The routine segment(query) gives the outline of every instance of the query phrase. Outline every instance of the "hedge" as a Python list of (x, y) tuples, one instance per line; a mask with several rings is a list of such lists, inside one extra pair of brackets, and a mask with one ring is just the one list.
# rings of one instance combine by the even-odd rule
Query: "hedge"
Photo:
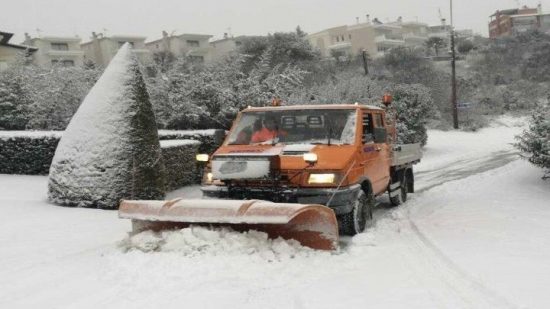
[(223, 141), (225, 137), (225, 131), (218, 129), (210, 129), (208, 130), (165, 130), (159, 130), (159, 139), (162, 140), (189, 139), (193, 140), (197, 140), (201, 142), (201, 144), (198, 150), (201, 153), (206, 153), (211, 154), (220, 146)]
[[(55, 153), (55, 150), (63, 132), (61, 131), (0, 131), (0, 174), (48, 175), (51, 162)], [(166, 153), (167, 161), (167, 170), (170, 172), (169, 166), (176, 166), (176, 161), (186, 162), (190, 172), (192, 163), (194, 173), (194, 157), (197, 152), (204, 153), (212, 153), (222, 142), (225, 135), (223, 130), (213, 130), (172, 131), (170, 130), (159, 130), (159, 138), (164, 145), (170, 145), (167, 150), (163, 149), (163, 154)], [(169, 140), (194, 140), (198, 143), (188, 142), (182, 142), (164, 143)], [(184, 176), (185, 180), (178, 180), (171, 183), (182, 183), (189, 184), (193, 182), (188, 182), (188, 176)], [(183, 173), (174, 171), (174, 175), (184, 175)], [(180, 146), (181, 147), (174, 147), (174, 143)], [(194, 152), (191, 156), (191, 148)], [(186, 149), (185, 143), (189, 144)]]
[(49, 173), (49, 168), (57, 146), (63, 132), (55, 131), (0, 131), (0, 173), (7, 174), (45, 175)]
[(166, 172), (166, 186), (168, 191), (173, 190), (184, 186), (199, 182), (199, 173), (195, 159), (195, 155), (197, 154), (201, 144), (199, 141), (193, 140), (162, 140), (160, 143), (162, 151), (162, 155)]

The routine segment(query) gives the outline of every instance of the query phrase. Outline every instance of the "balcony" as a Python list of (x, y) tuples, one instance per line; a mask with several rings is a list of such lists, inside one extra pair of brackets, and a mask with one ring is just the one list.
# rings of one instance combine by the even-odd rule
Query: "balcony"
[(329, 45), (327, 48), (331, 50), (345, 50), (350, 49), (352, 45), (351, 44), (350, 42), (340, 42), (342, 43), (332, 44), (334, 45)]
[(428, 38), (427, 36), (419, 34), (411, 33), (402, 34), (405, 41), (418, 42), (425, 42)]
[(49, 56), (57, 56), (61, 57), (76, 56), (83, 56), (84, 54), (84, 52), (80, 50), (59, 50), (51, 49), (45, 52)]
[(209, 47), (192, 47), (194, 48), (189, 48), (189, 49), (186, 53), (187, 56), (205, 56), (209, 51)]
[(443, 31), (439, 32), (433, 32), (428, 35), (429, 38), (436, 37), (442, 38), (445, 39), (450, 38), (450, 33), (446, 31)]
[(385, 33), (384, 35), (380, 35), (375, 37), (375, 41), (378, 45), (393, 46), (400, 46), (405, 45), (405, 42), (402, 36), (386, 35)]

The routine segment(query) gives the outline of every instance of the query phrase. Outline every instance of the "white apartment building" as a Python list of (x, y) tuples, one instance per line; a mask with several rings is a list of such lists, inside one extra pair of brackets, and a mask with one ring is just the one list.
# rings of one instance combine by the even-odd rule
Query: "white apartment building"
[(146, 48), (145, 43), (146, 37), (142, 36), (120, 35), (105, 36), (101, 33), (97, 34), (93, 31), (91, 41), (81, 44), (81, 48), (84, 53), (84, 61), (91, 61), (96, 64), (104, 67), (108, 65), (110, 61), (115, 55), (120, 47), (126, 43), (129, 43), (133, 49), (141, 63), (146, 64), (152, 62), (152, 53)]
[(43, 67), (50, 67), (53, 65), (76, 66), (82, 66), (83, 64), (84, 52), (81, 50), (80, 45), (81, 39), (78, 37), (44, 36), (32, 38), (25, 32), (25, 39), (24, 44), (34, 47), (38, 49), (33, 55), (33, 62), (37, 65)]
[(190, 58), (199, 62), (210, 62), (210, 49), (209, 40), (213, 35), (191, 34), (169, 35), (166, 31), (162, 31), (162, 39), (155, 40), (147, 43), (145, 45), (148, 50), (154, 54), (163, 52), (167, 53), (168, 52), (177, 57), (185, 56)]
[(238, 48), (242, 45), (242, 41), (249, 36), (241, 36), (231, 37), (225, 32), (224, 37), (225, 38), (210, 42), (210, 61), (217, 61), (221, 59), (226, 56), (236, 52)]
[(357, 56), (361, 54), (365, 49), (371, 57), (381, 57), (389, 50), (394, 47), (403, 46), (417, 47), (422, 46), (428, 38), (428, 25), (423, 23), (415, 22), (403, 22), (400, 18), (396, 22), (388, 23), (382, 23), (375, 19), (372, 23), (369, 19), (367, 22), (330, 28), (307, 36), (310, 43), (315, 47), (319, 49), (323, 57), (339, 57), (348, 58)]

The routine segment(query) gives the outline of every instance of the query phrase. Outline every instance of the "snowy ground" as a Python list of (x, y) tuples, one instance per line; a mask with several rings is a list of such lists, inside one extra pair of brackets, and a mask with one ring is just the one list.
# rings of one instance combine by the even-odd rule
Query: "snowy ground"
[[(116, 212), (86, 209), (63, 208), (47, 204), (45, 200), (46, 177), (0, 175), (0, 308), (149, 308), (154, 307), (221, 308), (546, 308), (550, 307), (550, 185), (539, 179), (543, 173), (518, 158), (510, 144), (519, 131), (518, 120), (502, 118), (500, 123), (476, 133), (430, 131), (430, 139), (423, 162), (418, 166), (416, 182), (418, 191), (405, 206), (395, 209), (380, 208), (376, 212), (376, 225), (366, 233), (342, 240), (340, 252), (335, 253), (317, 252), (297, 246), (291, 242), (269, 241), (256, 233), (247, 236), (222, 230), (209, 231), (202, 228), (164, 235), (161, 252), (124, 251), (119, 244), (131, 227), (129, 222), (117, 219)], [(160, 240), (151, 235), (143, 235), (128, 246), (154, 244)], [(171, 195), (197, 196), (197, 187), (180, 189)]]

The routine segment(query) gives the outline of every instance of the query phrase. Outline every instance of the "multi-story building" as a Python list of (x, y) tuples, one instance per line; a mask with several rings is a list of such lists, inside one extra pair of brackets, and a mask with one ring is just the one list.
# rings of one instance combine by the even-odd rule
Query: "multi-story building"
[(530, 30), (539, 30), (545, 32), (550, 31), (550, 14), (543, 14), (541, 4), (536, 8), (530, 8), (525, 6), (521, 8), (516, 9), (500, 10), (490, 16), (489, 29), (489, 35), (491, 39), (512, 35)]
[(403, 38), (407, 46), (423, 46), (427, 40), (429, 35), (429, 27), (427, 24), (419, 22), (403, 22), (401, 23)]
[(77, 37), (44, 36), (32, 38), (25, 32), (25, 38), (24, 45), (32, 46), (38, 49), (33, 55), (33, 62), (37, 65), (43, 67), (48, 67), (59, 64), (66, 66), (82, 66), (83, 64), (84, 52), (81, 50), (80, 45), (81, 39)]
[(162, 32), (163, 38), (149, 42), (145, 44), (147, 49), (153, 53), (170, 53), (176, 57), (180, 57), (185, 56), (190, 58), (199, 62), (209, 62), (209, 51), (210, 49), (209, 40), (213, 35), (193, 34), (170, 35), (165, 31)]
[(408, 46), (412, 47), (421, 46), (428, 39), (428, 25), (417, 22), (403, 22), (400, 17), (396, 22), (386, 23), (381, 23), (376, 19), (372, 22), (358, 23), (354, 25), (348, 25), (331, 28), (315, 33), (308, 35), (308, 40), (312, 45), (320, 50), (322, 56), (327, 57), (347, 58), (354, 57), (361, 54), (365, 49), (371, 57), (378, 57), (383, 56), (386, 52), (392, 48), (400, 46)]
[(13, 44), (9, 42), (13, 35), (13, 33), (6, 32), (0, 31), (0, 71), (4, 70), (12, 63), (17, 59), (18, 54), (25, 53), (35, 53), (37, 50), (37, 48), (26, 46), (21, 45)]
[(146, 48), (145, 43), (146, 37), (142, 36), (119, 35), (105, 36), (102, 34), (93, 32), (92, 35), (91, 41), (81, 44), (81, 48), (84, 53), (84, 61), (91, 61), (96, 64), (102, 66), (107, 66), (112, 58), (114, 57), (120, 47), (126, 43), (129, 43), (132, 47), (138, 58), (142, 63), (146, 64), (152, 62), (152, 53)]
[(251, 36), (235, 36), (237, 37), (230, 36), (225, 32), (224, 38), (210, 42), (209, 60), (213, 62), (221, 59), (226, 56), (231, 54), (237, 52), (238, 48), (242, 45), (243, 40)]

